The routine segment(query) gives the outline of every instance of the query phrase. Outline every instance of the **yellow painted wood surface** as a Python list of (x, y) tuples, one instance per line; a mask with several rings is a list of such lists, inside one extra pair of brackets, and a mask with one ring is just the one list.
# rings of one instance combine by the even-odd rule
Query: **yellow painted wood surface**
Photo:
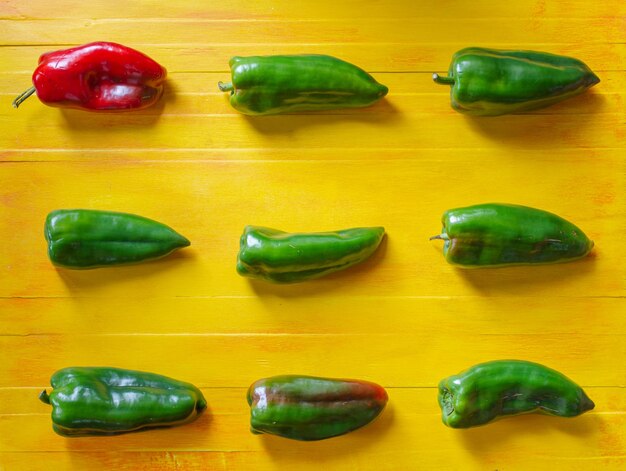
[[(626, 4), (620, 2), (521, 0), (516, 2), (316, 1), (118, 1), (6, 0), (0, 3), (0, 375), (0, 470), (170, 470), (378, 469), (389, 470), (438, 469), (462, 470), (619, 469), (626, 467), (626, 260), (623, 247), (626, 230)], [(203, 389), (211, 410), (197, 421), (184, 427), (105, 438), (64, 439), (52, 433), (48, 408), (36, 399), (54, 371), (69, 365), (107, 365), (148, 370), (193, 382)], [(431, 83), (430, 74), (447, 70), (451, 54), (468, 45), (544, 50), (582, 58), (603, 80), (587, 94), (535, 113), (473, 120), (449, 109), (449, 89)], [(462, 271), (444, 263), (440, 245), (427, 239), (439, 231), (441, 215), (447, 208), (488, 201), (519, 203), (551, 210), (579, 225), (597, 243), (592, 256), (569, 265)], [(371, 108), (257, 118), (245, 117), (233, 111), (215, 83), (228, 78), (228, 58), (234, 54), (328, 53), (358, 64), (391, 88), (387, 98)], [(133, 114), (103, 115), (45, 107), (34, 97), (14, 111), (11, 100), (30, 85), (30, 76), (41, 52), (96, 40), (118, 41), (146, 52), (169, 69), (167, 90), (159, 105)], [(450, 430), (441, 424), (436, 382), (475, 363), (499, 358), (522, 358), (550, 365), (582, 384), (597, 405), (593, 411), (573, 420), (528, 415), (469, 430)], [(350, 435), (312, 444), (249, 434), (245, 388), (256, 379), (285, 372), (374, 380), (387, 388), (391, 401), (378, 421)], [(160, 261), (131, 267), (85, 271), (56, 270), (48, 261), (41, 227), (48, 211), (70, 207), (119, 210), (143, 215), (167, 223), (192, 240), (192, 246)], [(307, 284), (275, 286), (240, 278), (234, 268), (239, 236), (245, 224), (262, 224), (290, 231), (329, 230), (362, 225), (385, 225), (388, 236), (380, 251), (364, 265)]]

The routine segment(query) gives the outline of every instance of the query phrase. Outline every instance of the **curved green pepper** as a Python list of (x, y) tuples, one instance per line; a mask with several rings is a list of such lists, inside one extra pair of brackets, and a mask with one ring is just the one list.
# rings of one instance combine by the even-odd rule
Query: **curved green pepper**
[(346, 108), (365, 107), (374, 103), (387, 94), (388, 88), (378, 82), (369, 74), (355, 65), (330, 56), (320, 55), (278, 55), (272, 56), (234, 57), (230, 60), (232, 83), (218, 82), (219, 90), (231, 93), (230, 102), (233, 107), (242, 113), (250, 115), (262, 115), (298, 111), (313, 111)]
[(333, 232), (307, 233), (286, 233), (278, 230), (256, 226), (246, 226), (240, 240), (240, 247), (237, 263), (237, 270), (240, 275), (278, 283), (288, 283), (299, 282), (317, 278), (349, 267), (364, 261), (373, 254), (386, 234), (383, 227), (354, 228)]
[(180, 248), (190, 245), (190, 241), (164, 224), (137, 215), (115, 212), (77, 209), (52, 211), (47, 217), (44, 230), (45, 237), (48, 243), (48, 255), (53, 264), (66, 268), (84, 269), (135, 263), (160, 258)]
[(286, 375), (262, 379), (252, 384), (248, 390), (247, 399), (251, 409), (251, 431), (258, 434), (267, 433), (291, 439), (307, 441), (320, 440), (342, 435), (368, 424), (382, 412), (388, 399), (385, 389), (376, 384), (364, 381), (332, 379), (304, 376)]
[(465, 267), (485, 267), (550, 263), (570, 261), (586, 256), (591, 250), (594, 244), (578, 227), (554, 214), (542, 210), (516, 205), (491, 203), (447, 210), (442, 217), (443, 226), (442, 233), (430, 239), (444, 239), (444, 256), (449, 263)]
[(119, 434), (149, 428), (181, 425), (193, 421), (207, 407), (207, 403), (200, 390), (191, 384), (152, 373), (105, 367), (72, 367), (59, 370), (50, 378), (53, 389), (49, 394), (45, 389), (39, 396), (41, 401), (53, 406), (52, 417), (54, 431), (61, 435), (70, 437), (81, 436)]
[(548, 106), (580, 94), (601, 81), (584, 63), (577, 59), (543, 52), (500, 50), (471, 47), (459, 51), (453, 56), (447, 77), (432, 74), (435, 82), (452, 86), (451, 93), (451, 104), (456, 111), (477, 116), (494, 116), (531, 110)]
[(559, 372), (539, 364), (520, 360), (499, 360), (476, 365), (461, 373), (444, 379), (439, 384), (439, 404), (442, 410), (442, 419), (444, 424), (453, 428), (467, 428), (486, 424), (500, 417), (536, 412), (561, 417), (574, 417), (594, 408), (594, 403), (579, 386)]

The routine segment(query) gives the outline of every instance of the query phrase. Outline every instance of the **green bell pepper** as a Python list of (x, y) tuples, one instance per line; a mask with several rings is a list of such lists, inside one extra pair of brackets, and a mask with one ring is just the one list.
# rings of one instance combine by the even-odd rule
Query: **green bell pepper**
[(542, 210), (516, 205), (490, 203), (448, 210), (444, 213), (442, 233), (430, 238), (445, 240), (443, 252), (446, 260), (450, 263), (464, 267), (488, 267), (533, 264), (542, 264), (571, 261), (586, 256), (591, 250), (594, 244), (578, 227), (556, 215)]
[(200, 390), (191, 384), (152, 373), (105, 367), (72, 367), (59, 370), (50, 378), (53, 389), (49, 394), (45, 389), (40, 395), (40, 401), (53, 406), (52, 417), (54, 431), (61, 435), (70, 437), (81, 436), (119, 434), (149, 428), (181, 425), (193, 421), (207, 407), (207, 403)]
[(58, 266), (75, 269), (84, 269), (136, 263), (163, 257), (180, 248), (190, 245), (190, 241), (164, 224), (137, 215), (115, 212), (77, 209), (52, 211), (46, 218), (44, 232), (48, 245), (48, 254), (51, 261)]
[(364, 426), (376, 418), (383, 411), (388, 399), (385, 389), (376, 384), (364, 381), (332, 379), (304, 376), (286, 375), (262, 379), (252, 384), (247, 392), (247, 400), (251, 410), (251, 431), (256, 434), (267, 433), (291, 439), (305, 441), (320, 440), (342, 435)]
[(439, 394), (438, 399), (442, 412), (443, 424), (453, 428), (467, 428), (486, 424), (498, 418), (514, 415), (536, 412), (561, 417), (574, 417), (594, 408), (594, 404), (581, 387), (559, 372), (539, 364), (520, 360), (499, 360), (476, 365), (461, 373), (444, 379), (439, 384)]
[(250, 115), (263, 115), (299, 111), (313, 111), (345, 108), (366, 107), (376, 102), (387, 94), (388, 88), (378, 82), (369, 74), (355, 65), (330, 56), (320, 55), (277, 55), (271, 56), (234, 57), (230, 61), (232, 82), (228, 83), (219, 82), (218, 86), (221, 91), (231, 93), (230, 103), (239, 112)]
[(434, 81), (440, 84), (451, 85), (451, 104), (456, 111), (477, 116), (494, 116), (531, 110), (548, 106), (580, 94), (601, 81), (584, 63), (577, 59), (543, 52), (527, 51), (500, 50), (471, 47), (459, 51), (453, 56), (447, 77), (433, 74)]
[(384, 228), (380, 227), (355, 228), (332, 232), (308, 233), (286, 233), (278, 230), (256, 226), (246, 226), (240, 240), (240, 247), (237, 263), (237, 270), (240, 275), (278, 283), (292, 283), (314, 279), (349, 267), (364, 261), (373, 254), (381, 242), (385, 234)]

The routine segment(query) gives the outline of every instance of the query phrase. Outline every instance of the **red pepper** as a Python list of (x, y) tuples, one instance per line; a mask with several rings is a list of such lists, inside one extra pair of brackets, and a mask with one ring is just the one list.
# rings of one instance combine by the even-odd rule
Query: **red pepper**
[(16, 98), (12, 104), (16, 108), (34, 92), (45, 105), (68, 108), (75, 108), (95, 111), (140, 109), (152, 105), (161, 97), (167, 70), (142, 53), (122, 45), (108, 42), (95, 42), (73, 48), (45, 53), (40, 58), (32, 79), (34, 86)]

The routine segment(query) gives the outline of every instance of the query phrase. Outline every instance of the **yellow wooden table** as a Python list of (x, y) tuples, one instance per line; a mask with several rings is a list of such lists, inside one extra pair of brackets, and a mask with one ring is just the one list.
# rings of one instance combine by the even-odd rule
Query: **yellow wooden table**
[[(343, 470), (449, 470), (622, 469), (626, 466), (626, 258), (624, 254), (626, 147), (626, 4), (622, 1), (362, 1), (142, 1), (2, 0), (0, 12), (0, 470), (165, 470), (324, 469)], [(104, 438), (65, 439), (52, 433), (49, 408), (36, 399), (56, 369), (76, 365), (107, 365), (151, 371), (190, 381), (201, 387), (210, 405), (209, 413), (189, 426)], [(452, 53), (468, 45), (546, 50), (583, 59), (603, 80), (585, 95), (533, 114), (473, 120), (450, 109), (448, 88), (432, 83), (431, 72), (446, 72)], [(576, 263), (540, 267), (466, 271), (453, 268), (442, 258), (441, 245), (427, 239), (440, 230), (440, 216), (447, 208), (491, 201), (518, 203), (550, 210), (581, 226), (597, 244), (592, 256)], [(369, 109), (255, 118), (236, 114), (215, 84), (229, 78), (228, 61), (232, 55), (324, 52), (362, 66), (391, 89), (387, 98)], [(119, 116), (47, 108), (34, 97), (14, 111), (9, 104), (29, 83), (40, 53), (96, 40), (116, 41), (141, 50), (169, 69), (165, 99), (152, 109)], [(470, 430), (450, 430), (441, 424), (436, 385), (440, 379), (479, 362), (501, 358), (526, 358), (558, 369), (582, 385), (597, 404), (593, 411), (573, 420), (526, 415)], [(369, 379), (386, 387), (391, 400), (378, 421), (349, 435), (321, 442), (303, 443), (249, 433), (245, 388), (257, 378), (286, 373)], [(170, 224), (190, 239), (193, 246), (161, 261), (132, 267), (84, 271), (57, 270), (48, 262), (42, 228), (46, 214), (53, 209), (75, 207), (126, 211)], [(290, 286), (274, 286), (238, 277), (234, 267), (240, 234), (245, 224), (259, 224), (290, 231), (327, 230), (366, 225), (385, 225), (389, 238), (374, 258), (354, 269), (313, 282)]]

